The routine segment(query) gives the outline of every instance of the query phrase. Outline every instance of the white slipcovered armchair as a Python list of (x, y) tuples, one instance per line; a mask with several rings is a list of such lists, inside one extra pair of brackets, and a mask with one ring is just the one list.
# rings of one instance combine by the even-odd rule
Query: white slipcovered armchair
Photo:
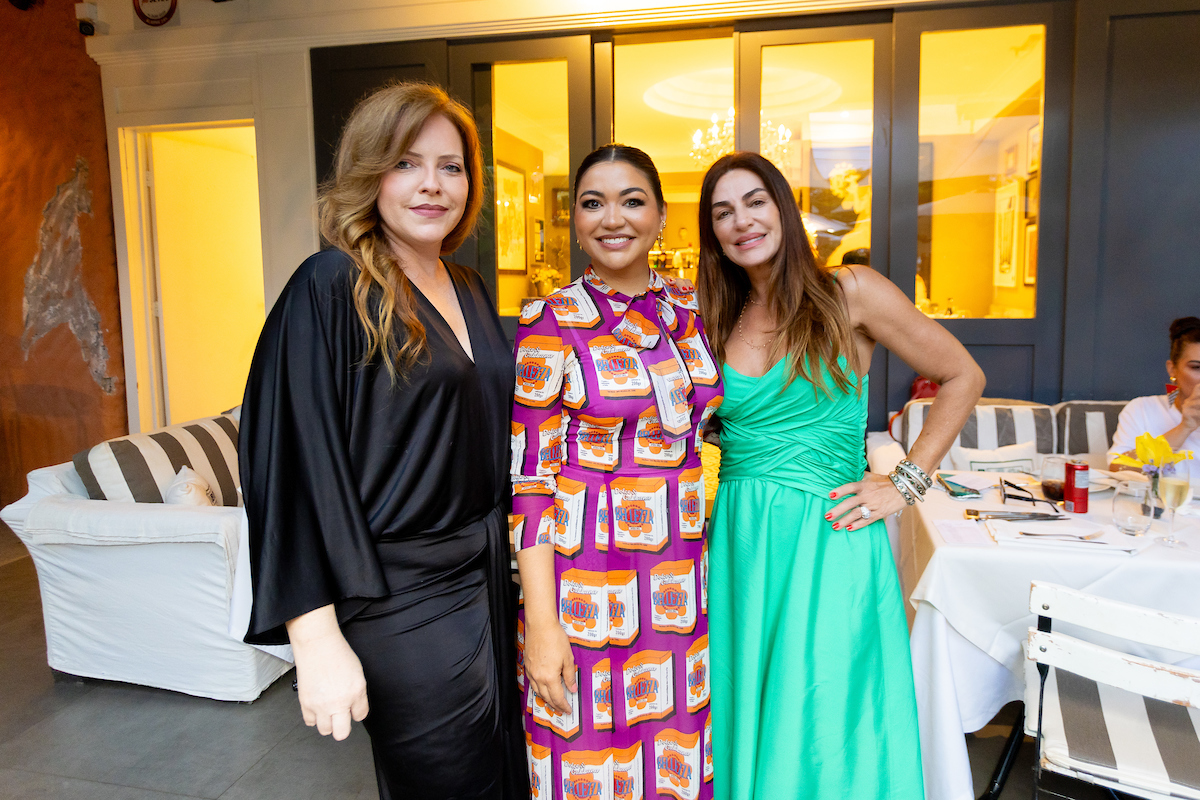
[[(289, 647), (253, 647), (240, 641), (249, 617), (250, 587), (245, 512), (235, 505), (202, 506), (92, 499), (74, 463), (66, 463), (30, 472), (28, 495), (0, 511), (0, 515), (29, 549), (37, 571), (42, 601), (50, 668), (73, 675), (133, 683), (222, 700), (251, 701), (292, 666)], [(236, 460), (230, 474), (236, 475)]]

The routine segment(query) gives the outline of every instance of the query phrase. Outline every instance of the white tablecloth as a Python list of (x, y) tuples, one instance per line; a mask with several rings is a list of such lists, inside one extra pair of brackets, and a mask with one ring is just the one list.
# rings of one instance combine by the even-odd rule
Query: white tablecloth
[[(905, 512), (901, 517), (900, 569), (903, 591), (910, 601), (911, 642), (926, 792), (928, 800), (971, 800), (974, 795), (964, 736), (985, 726), (1006, 703), (1023, 698), (1025, 668), (1022, 645), (1036, 618), (1027, 611), (1030, 583), (1034, 580), (1049, 581), (1120, 601), (1200, 617), (1200, 529), (1195, 518), (1180, 517), (1175, 529), (1190, 548), (1173, 550), (1156, 543), (1134, 556), (1031, 546), (963, 545), (945, 543), (936, 527), (936, 519), (962, 519), (964, 508), (1004, 510), (996, 490), (989, 490), (981, 500), (954, 501), (941, 491), (931, 491), (926, 501)], [(1110, 523), (1111, 492), (1092, 494), (1089, 521)], [(1180, 654), (1121, 643), (1125, 651), (1172, 663), (1187, 663)], [(1063, 626), (1063, 630), (1100, 644), (1113, 644), (1100, 637)], [(1162, 523), (1157, 521), (1148, 536), (1160, 535)]]

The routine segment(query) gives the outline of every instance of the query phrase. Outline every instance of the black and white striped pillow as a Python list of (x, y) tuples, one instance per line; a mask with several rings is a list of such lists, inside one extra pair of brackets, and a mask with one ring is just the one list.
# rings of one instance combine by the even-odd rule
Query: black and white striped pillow
[(1071, 455), (1091, 453), (1106, 454), (1117, 429), (1119, 416), (1128, 401), (1067, 401), (1054, 406), (1057, 419), (1057, 453)]
[(217, 506), (237, 506), (239, 481), (237, 458), (238, 425), (233, 416), (223, 415), (183, 423), (146, 434), (134, 434), (104, 442), (76, 455), (72, 461), (91, 499), (133, 502), (162, 503), (165, 491), (183, 465), (189, 467), (208, 482), (216, 497)]
[[(1055, 435), (1055, 421), (1051, 407), (1027, 401), (989, 398), (981, 398), (971, 412), (954, 444), (965, 448), (987, 450), (1031, 441), (1035, 443), (1036, 452), (1043, 455), (1054, 453)], [(919, 436), (932, 399), (909, 400), (902, 413), (900, 442), (907, 452)], [(948, 453), (939, 468), (948, 470), (954, 468)]]

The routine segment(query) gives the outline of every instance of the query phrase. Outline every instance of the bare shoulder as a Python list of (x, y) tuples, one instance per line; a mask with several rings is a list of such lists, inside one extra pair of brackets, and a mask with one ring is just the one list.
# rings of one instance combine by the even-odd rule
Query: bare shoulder
[(855, 322), (863, 320), (867, 315), (894, 307), (912, 305), (908, 299), (891, 280), (866, 265), (849, 265), (836, 268), (834, 277), (846, 300), (849, 313)]

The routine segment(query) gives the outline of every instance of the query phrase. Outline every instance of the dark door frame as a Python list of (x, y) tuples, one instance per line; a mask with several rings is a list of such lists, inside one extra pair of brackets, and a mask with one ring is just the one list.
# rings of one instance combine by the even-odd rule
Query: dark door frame
[[(451, 94), (468, 106), (474, 112), (484, 146), (485, 174), (488, 191), (476, 236), (464, 244), (454, 255), (455, 261), (478, 270), (496, 300), (497, 296), (497, 276), (495, 258), (494, 207), (491, 201), (493, 181), (491, 67), (495, 63), (566, 60), (568, 73), (569, 158), (571, 175), (593, 147), (592, 49), (590, 35), (579, 34), (542, 38), (521, 38), (498, 41), (449, 43), (448, 87)], [(586, 256), (577, 248), (574, 229), (570, 226), (571, 279), (581, 276), (587, 265)], [(510, 338), (515, 336), (518, 317), (502, 317), (502, 322)]]
[(361, 97), (340, 97), (333, 75), (339, 71), (383, 74), (392, 71), (411, 71), (424, 80), (445, 86), (447, 74), (447, 41), (442, 39), (313, 48), (310, 52), (315, 161), (318, 184), (329, 177), (338, 140), (349, 112)]
[[(890, 277), (905, 294), (915, 299), (918, 205), (920, 35), (924, 32), (1038, 24), (1046, 25), (1045, 88), (1041, 178), (1036, 316), (1032, 319), (961, 319), (938, 320), (966, 346), (1023, 346), (1033, 350), (1029, 396), (1024, 398), (1053, 404), (1061, 396), (1066, 265), (1068, 162), (1070, 135), (1073, 2), (1061, 1), (926, 11), (897, 11), (894, 16), (895, 62), (893, 105), (892, 178)], [(908, 388), (915, 374), (898, 357), (888, 354), (888, 408), (899, 409), (908, 398)]]
[[(890, 275), (889, 223), (892, 167), (893, 25), (886, 21), (849, 25), (826, 25), (819, 27), (782, 27), (787, 21), (780, 21), (778, 28), (737, 33), (735, 80), (735, 106), (738, 110), (737, 149), (758, 151), (760, 147), (761, 53), (762, 47), (868, 39), (873, 41), (873, 127), (871, 157), (872, 206), (871, 211), (871, 266), (884, 275)], [(877, 377), (873, 383), (869, 382), (868, 430), (882, 430), (885, 426), (887, 409), (886, 350), (877, 347), (869, 371)], [(798, 25), (806, 21), (802, 18), (795, 21)]]

